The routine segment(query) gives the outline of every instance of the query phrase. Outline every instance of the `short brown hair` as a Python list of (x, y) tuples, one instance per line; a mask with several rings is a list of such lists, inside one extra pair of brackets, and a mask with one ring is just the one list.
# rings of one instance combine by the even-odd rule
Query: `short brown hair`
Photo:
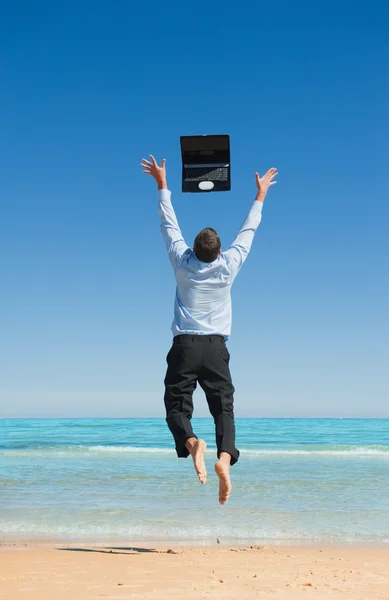
[(194, 243), (194, 251), (197, 258), (201, 261), (209, 263), (214, 261), (217, 257), (220, 251), (221, 247), (221, 242), (219, 237), (217, 233), (214, 229), (210, 228), (203, 228), (196, 237)]

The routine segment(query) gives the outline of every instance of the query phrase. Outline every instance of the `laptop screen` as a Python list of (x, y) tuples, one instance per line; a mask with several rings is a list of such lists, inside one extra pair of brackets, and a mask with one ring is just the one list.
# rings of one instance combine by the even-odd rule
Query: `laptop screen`
[(183, 163), (188, 164), (228, 163), (230, 160), (230, 150), (229, 135), (205, 135), (203, 136), (183, 136), (180, 138)]

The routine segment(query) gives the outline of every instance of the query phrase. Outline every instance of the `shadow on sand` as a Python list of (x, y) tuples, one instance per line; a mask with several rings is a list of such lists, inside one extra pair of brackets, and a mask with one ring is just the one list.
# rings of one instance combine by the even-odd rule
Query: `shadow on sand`
[(95, 548), (81, 548), (69, 547), (57, 548), (57, 550), (65, 551), (84, 552), (95, 552), (100, 553), (119, 554), (123, 554), (130, 555), (142, 553), (162, 553), (175, 554), (177, 553), (170, 549), (166, 550), (158, 550), (149, 548), (139, 547), (134, 547), (117, 547)]

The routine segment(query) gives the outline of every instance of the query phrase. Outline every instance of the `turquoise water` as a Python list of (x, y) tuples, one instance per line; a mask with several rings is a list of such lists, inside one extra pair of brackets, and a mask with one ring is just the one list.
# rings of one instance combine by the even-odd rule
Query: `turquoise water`
[(215, 542), (217, 537), (223, 541), (263, 543), (372, 542), (389, 543), (389, 420), (291, 419), (237, 419), (237, 444), (241, 451), (241, 460), (233, 469), (233, 493), (227, 506), (218, 505), (218, 482), (213, 470), (215, 455), (212, 420), (193, 419), (196, 434), (206, 439), (209, 448), (207, 462), (209, 481), (205, 487), (199, 485), (190, 460), (177, 459), (172, 448), (172, 439), (163, 419), (35, 419), (18, 420), (0, 420), (0, 539), (29, 539), (163, 541), (202, 543)]

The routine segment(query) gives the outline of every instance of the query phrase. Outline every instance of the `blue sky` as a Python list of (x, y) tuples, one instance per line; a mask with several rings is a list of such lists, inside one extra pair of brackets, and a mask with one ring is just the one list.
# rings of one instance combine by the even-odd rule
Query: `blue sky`
[[(383, 3), (249, 3), (135, 3), (97, 0), (93, 3), (32, 1), (3, 2), (0, 18), (1, 74), (0, 115), (0, 416), (163, 416), (163, 381), (173, 311), (174, 279), (160, 236), (154, 184), (139, 168), (140, 159), (150, 153), (167, 160), (168, 181), (179, 221), (188, 244), (202, 227), (215, 226), (227, 248), (242, 222), (255, 195), (254, 171), (276, 166), (279, 171), (278, 184), (270, 190), (251, 254), (233, 288), (233, 329), (229, 344), (238, 416), (300, 416), (389, 417), (388, 359), (389, 355), (388, 210), (389, 69), (388, 6)], [(232, 191), (224, 194), (181, 194), (180, 134), (227, 133), (231, 135)], [(196, 415), (207, 415), (203, 394), (195, 392)]]

